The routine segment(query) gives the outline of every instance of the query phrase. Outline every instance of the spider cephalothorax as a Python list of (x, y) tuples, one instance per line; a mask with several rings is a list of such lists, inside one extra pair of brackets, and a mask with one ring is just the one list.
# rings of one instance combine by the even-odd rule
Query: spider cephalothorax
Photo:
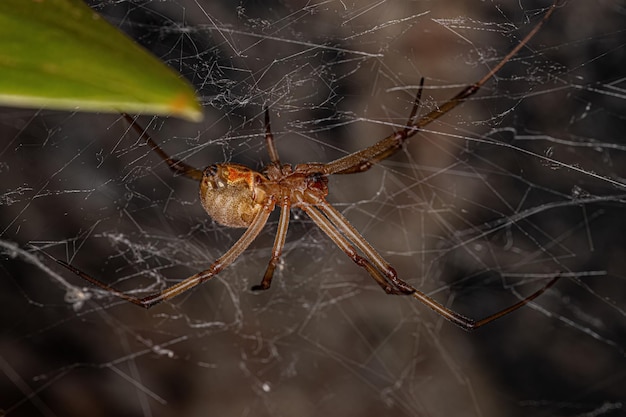
[(277, 201), (285, 198), (290, 200), (292, 207), (299, 207), (307, 201), (310, 203), (326, 197), (328, 193), (327, 184), (328, 180), (326, 175), (306, 170), (293, 169), (290, 165), (269, 164), (265, 170), (265, 175), (243, 165), (231, 163), (209, 165), (203, 172), (199, 191), (201, 203), (208, 215), (221, 225), (238, 228), (249, 227), (255, 217), (267, 202), (270, 195), (275, 196)]
[(256, 290), (268, 289), (285, 243), (291, 209), (296, 207), (304, 211), (331, 240), (360, 267), (366, 270), (387, 294), (410, 295), (426, 305), (445, 318), (467, 330), (474, 329), (499, 318), (521, 307), (541, 294), (558, 280), (558, 274), (536, 292), (507, 308), (478, 321), (470, 319), (442, 305), (399, 278), (395, 270), (340, 213), (327, 202), (327, 176), (335, 174), (350, 174), (362, 172), (397, 152), (407, 140), (427, 125), (444, 115), (474, 94), (529, 41), (558, 6), (560, 0), (556, 0), (526, 37), (480, 80), (464, 89), (447, 101), (418, 119), (417, 115), (422, 89), (421, 85), (412, 110), (404, 128), (366, 148), (328, 163), (310, 163), (293, 166), (281, 164), (270, 128), (269, 112), (265, 109), (266, 143), (271, 161), (261, 173), (245, 166), (232, 163), (214, 164), (202, 171), (172, 158), (164, 152), (130, 116), (125, 117), (150, 146), (175, 172), (200, 182), (200, 196), (203, 207), (215, 221), (225, 226), (247, 228), (234, 245), (205, 270), (195, 274), (155, 294), (140, 298), (121, 292), (95, 279), (63, 261), (59, 263), (90, 282), (122, 299), (147, 308), (177, 295), (213, 277), (237, 259), (262, 231), (271, 213), (276, 207), (280, 207), (280, 217), (271, 257), (261, 283), (251, 289)]

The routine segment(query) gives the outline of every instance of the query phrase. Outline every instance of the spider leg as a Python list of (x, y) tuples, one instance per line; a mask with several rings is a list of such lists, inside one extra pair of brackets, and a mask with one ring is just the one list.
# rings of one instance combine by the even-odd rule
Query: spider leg
[(521, 41), (481, 79), (475, 83), (466, 87), (460, 92), (437, 108), (431, 111), (415, 122), (410, 118), (411, 122), (402, 131), (396, 132), (365, 149), (353, 153), (315, 168), (325, 174), (347, 174), (361, 172), (368, 170), (375, 164), (393, 155), (401, 148), (403, 143), (423, 128), (452, 110), (473, 95), (488, 81), (515, 55), (528, 43), (550, 17), (563, 0), (555, 0), (543, 17)]
[(344, 168), (338, 171), (334, 172), (335, 168), (328, 166), (336, 163), (342, 166), (346, 161), (344, 160), (356, 154), (353, 154), (330, 163), (322, 167), (322, 172), (330, 168), (332, 174), (349, 174), (363, 172), (369, 170), (374, 164), (391, 156), (401, 149), (407, 139), (411, 137), (420, 130), (415, 119), (420, 105), (424, 82), (424, 78), (422, 76), (420, 83), (408, 121), (403, 129), (394, 133), (393, 135), (369, 148), (371, 151), (366, 159), (360, 158), (360, 162)]
[(265, 134), (266, 145), (271, 161), (276, 164), (280, 165), (279, 155), (278, 154), (277, 149), (274, 142), (273, 135), (271, 131), (270, 122), (269, 109), (265, 106), (265, 120), (266, 136)]
[(420, 80), (418, 91), (415, 98), (413, 107), (405, 127), (403, 130), (405, 135), (408, 135), (409, 131), (413, 130), (416, 122), (415, 118), (416, 118), (418, 110), (421, 104), (421, 98), (423, 90), (424, 82), (424, 76)]
[(387, 294), (401, 294), (403, 293), (394, 288), (375, 266), (365, 257), (359, 255), (354, 247), (350, 243), (337, 229), (321, 212), (311, 205), (303, 205), (302, 208), (307, 214), (326, 235), (347, 255), (359, 266), (364, 268), (381, 287)]
[(426, 305), (446, 319), (467, 331), (471, 331), (502, 317), (522, 307), (541, 295), (548, 289), (554, 285), (561, 276), (559, 274), (552, 279), (540, 289), (518, 302), (491, 315), (477, 321), (467, 317), (448, 308), (439, 303), (422, 292), (417, 290), (411, 295), (419, 301)]
[(148, 134), (146, 130), (137, 124), (133, 118), (127, 114), (121, 114), (140, 136), (140, 139), (144, 138), (150, 147), (167, 163), (171, 170), (178, 174), (186, 176), (197, 181), (202, 181), (203, 172), (179, 160), (172, 158), (164, 152)]
[[(317, 199), (314, 204), (322, 211), (320, 212), (311, 205), (301, 207), (331, 239), (343, 251), (358, 265), (364, 267), (382, 288), (389, 294), (409, 294), (427, 306), (446, 319), (467, 331), (477, 329), (522, 307), (542, 294), (556, 283), (561, 276), (558, 275), (537, 291), (520, 301), (485, 318), (476, 321), (452, 310), (439, 303), (422, 292), (417, 290), (409, 284), (397, 278), (396, 272), (371, 246), (341, 214), (328, 203)], [(366, 257), (359, 256), (349, 241), (353, 243)]]
[(209, 268), (203, 271), (193, 275), (159, 292), (143, 298), (135, 297), (118, 290), (92, 277), (63, 261), (57, 259), (56, 262), (63, 266), (82, 278), (120, 298), (142, 307), (149, 308), (161, 302), (172, 298), (215, 276), (238, 258), (241, 254), (256, 238), (263, 229), (271, 212), (274, 208), (275, 200), (271, 197), (256, 216), (248, 228), (235, 244), (223, 255), (211, 264)]
[(397, 272), (367, 241), (349, 222), (344, 216), (331, 205), (322, 199), (315, 200), (315, 206), (321, 210), (330, 221), (334, 227), (340, 231), (350, 241), (369, 259), (373, 262), (377, 269), (384, 274), (388, 282), (392, 283), (394, 288), (393, 293), (402, 294), (411, 294), (416, 291), (412, 286), (397, 277)]
[[(561, 278), (561, 274), (558, 274), (546, 284), (538, 290), (520, 301), (489, 316), (476, 321), (467, 318), (442, 306), (422, 293), (417, 291), (411, 295), (436, 311), (449, 320), (466, 330), (470, 331), (478, 328), (504, 316), (522, 307), (538, 297), (551, 287)], [(457, 320), (459, 316), (464, 321), (458, 322)], [(427, 299), (434, 304), (434, 306), (427, 302)], [(449, 317), (445, 314), (453, 314)]]
[(291, 206), (291, 202), (288, 197), (284, 197), (281, 206), (281, 211), (278, 226), (270, 260), (260, 285), (256, 285), (251, 288), (252, 291), (266, 290), (270, 288), (271, 283), (276, 266), (280, 259), (285, 242), (289, 223)]

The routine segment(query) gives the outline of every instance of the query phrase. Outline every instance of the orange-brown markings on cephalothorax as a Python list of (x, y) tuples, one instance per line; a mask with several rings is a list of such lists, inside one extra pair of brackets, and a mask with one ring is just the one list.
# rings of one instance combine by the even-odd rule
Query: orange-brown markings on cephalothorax
[(324, 199), (328, 194), (328, 180), (327, 176), (321, 173), (308, 170), (302, 170), (299, 165), (294, 168), (290, 165), (286, 164), (281, 165), (275, 164), (271, 164), (267, 166), (265, 171), (266, 179), (261, 186), (267, 190), (267, 194), (279, 196), (279, 198), (288, 198), (291, 202), (292, 207), (297, 207), (304, 203), (305, 198), (305, 194), (313, 194), (318, 199)]
[(258, 173), (247, 167), (242, 165), (228, 164), (224, 164), (222, 165), (224, 172), (224, 177), (230, 185), (240, 182), (245, 182), (250, 187), (254, 186), (255, 181), (255, 177)]

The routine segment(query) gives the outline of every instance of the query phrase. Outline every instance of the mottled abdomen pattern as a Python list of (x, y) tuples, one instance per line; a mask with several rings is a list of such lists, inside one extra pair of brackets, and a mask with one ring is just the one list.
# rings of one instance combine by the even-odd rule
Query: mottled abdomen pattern
[(261, 174), (242, 165), (236, 164), (216, 164), (208, 167), (204, 170), (200, 188), (201, 203), (206, 211), (216, 222), (229, 227), (248, 227), (261, 208), (266, 198), (266, 194), (258, 186)]

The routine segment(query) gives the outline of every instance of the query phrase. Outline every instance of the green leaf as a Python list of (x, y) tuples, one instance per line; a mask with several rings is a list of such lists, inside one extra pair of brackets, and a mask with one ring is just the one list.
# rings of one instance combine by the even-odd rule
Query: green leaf
[(11, 106), (40, 107), (68, 110), (139, 113), (174, 115), (197, 121), (202, 118), (201, 108), (195, 96), (193, 87), (178, 74), (107, 22), (80, 0), (0, 0), (0, 104)]

